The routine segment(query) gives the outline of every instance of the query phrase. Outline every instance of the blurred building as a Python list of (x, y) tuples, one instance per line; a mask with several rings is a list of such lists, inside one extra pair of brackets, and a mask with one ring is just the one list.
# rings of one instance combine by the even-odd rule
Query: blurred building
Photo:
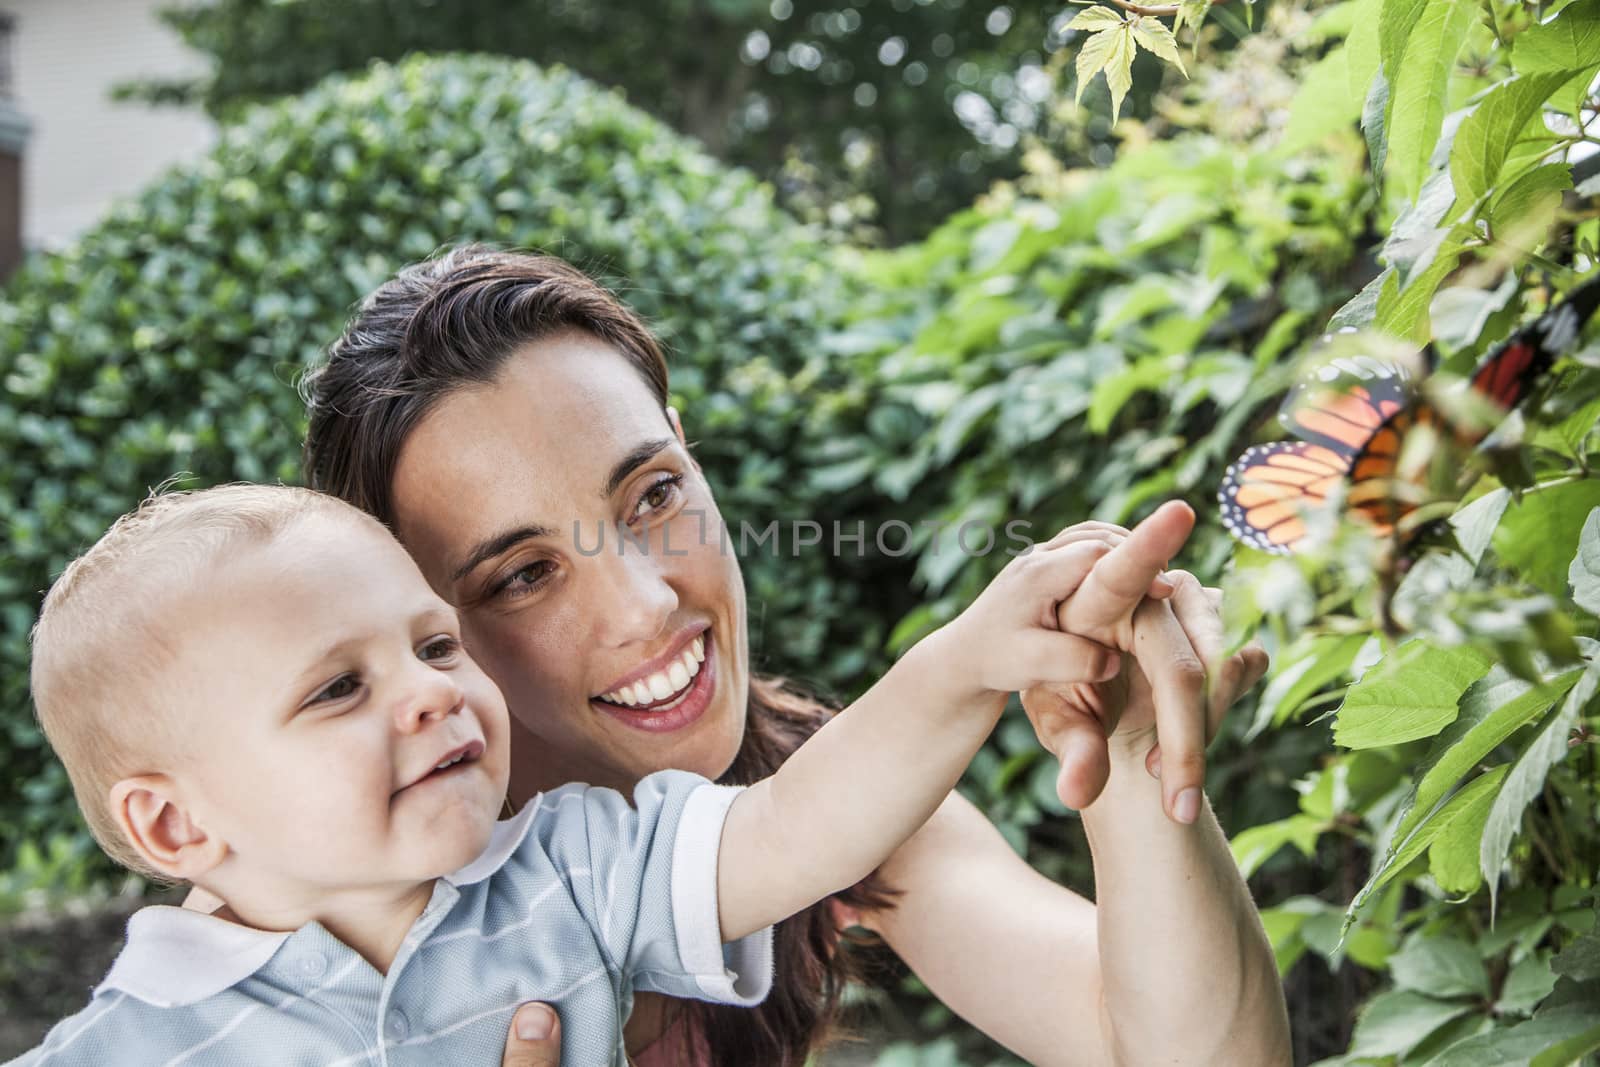
[(7, 145), (21, 140), (20, 237), (25, 248), (62, 245), (87, 229), (116, 198), (136, 191), (171, 164), (203, 152), (215, 140), (215, 126), (201, 113), (112, 100), (113, 86), (144, 76), (172, 77), (203, 69), (205, 60), (188, 50), (171, 30), (157, 19), (156, 10), (171, 0), (0, 0), (0, 273), (5, 272), (3, 243), (7, 231), (8, 178)]
[(21, 256), (22, 226), (21, 209), (22, 162), (29, 130), (28, 123), (14, 103), (11, 93), (12, 65), (11, 51), (14, 23), (11, 17), (0, 11), (0, 280), (8, 275), (15, 267)]

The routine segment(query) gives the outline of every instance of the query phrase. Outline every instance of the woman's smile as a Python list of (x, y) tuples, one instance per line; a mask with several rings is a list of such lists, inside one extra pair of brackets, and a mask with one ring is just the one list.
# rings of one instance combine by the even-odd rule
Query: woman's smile
[(675, 645), (669, 653), (627, 675), (623, 683), (590, 700), (592, 706), (628, 726), (651, 732), (671, 732), (695, 723), (709, 706), (714, 695), (717, 679), (711, 629), (707, 626)]

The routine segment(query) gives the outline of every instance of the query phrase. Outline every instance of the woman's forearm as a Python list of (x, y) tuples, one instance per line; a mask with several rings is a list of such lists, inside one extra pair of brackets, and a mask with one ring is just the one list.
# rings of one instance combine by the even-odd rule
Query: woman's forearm
[(1269, 941), (1219, 825), (1206, 804), (1193, 825), (1179, 825), (1163, 813), (1159, 783), (1144, 770), (1142, 756), (1114, 747), (1113, 768), (1107, 789), (1081, 813), (1093, 856), (1096, 889), (1099, 966), (1104, 1027), (1114, 1062), (1124, 1064), (1219, 1064), (1276, 1067), (1290, 1063), (1290, 1038), (1280, 980)]

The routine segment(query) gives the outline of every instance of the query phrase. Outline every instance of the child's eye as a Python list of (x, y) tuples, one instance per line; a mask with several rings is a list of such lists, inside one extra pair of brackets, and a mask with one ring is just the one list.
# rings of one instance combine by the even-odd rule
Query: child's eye
[(664, 510), (673, 503), (681, 492), (684, 474), (678, 473), (661, 477), (649, 486), (641, 496), (632, 517), (639, 518), (649, 512), (658, 512)]
[(315, 704), (341, 700), (355, 693), (360, 688), (360, 678), (354, 674), (345, 674), (337, 678), (310, 700), (310, 704)]
[(448, 635), (442, 635), (426, 642), (418, 649), (418, 658), (426, 662), (437, 664), (446, 663), (452, 660), (460, 647), (460, 643), (455, 637)]

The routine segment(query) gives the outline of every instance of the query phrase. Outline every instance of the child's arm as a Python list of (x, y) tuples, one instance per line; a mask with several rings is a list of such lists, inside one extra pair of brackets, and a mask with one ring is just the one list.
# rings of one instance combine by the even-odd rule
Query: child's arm
[(774, 775), (750, 787), (733, 802), (722, 831), (717, 878), (721, 932), (725, 942), (735, 940), (784, 918), (868, 875), (924, 823), (952, 788), (997, 721), (1009, 693), (1038, 684), (1104, 680), (1120, 671), (1120, 657), (1099, 645), (1055, 630), (1055, 606), (1075, 590), (1110, 544), (1082, 541), (1059, 548), (1037, 548), (1011, 562), (961, 616), (915, 645), (870, 690), (807, 740)]

